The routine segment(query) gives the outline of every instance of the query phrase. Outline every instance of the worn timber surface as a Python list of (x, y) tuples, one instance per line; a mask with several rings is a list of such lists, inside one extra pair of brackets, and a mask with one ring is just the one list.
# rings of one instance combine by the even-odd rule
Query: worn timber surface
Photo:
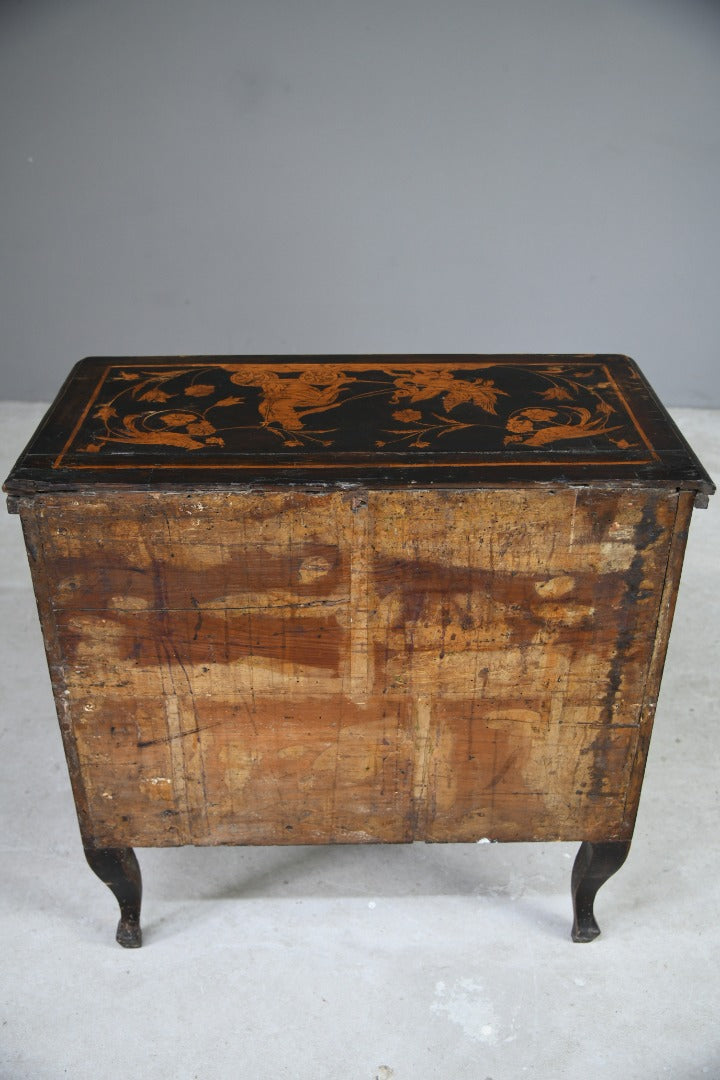
[(693, 494), (650, 489), (529, 489), (303, 490), (64, 493), (19, 500), (83, 837), (100, 846), (242, 843), (299, 843), (432, 840), (628, 839), (632, 831)]

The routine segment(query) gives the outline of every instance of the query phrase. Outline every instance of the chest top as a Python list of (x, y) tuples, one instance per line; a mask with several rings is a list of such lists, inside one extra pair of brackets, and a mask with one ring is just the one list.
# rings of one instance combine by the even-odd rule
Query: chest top
[(632, 360), (615, 355), (443, 356), (441, 355), (88, 358), (77, 364), (8, 479), (4, 490), (14, 494), (98, 487), (257, 486), (297, 484), (466, 485), (613, 483), (691, 489), (705, 496), (713, 491), (712, 482)]

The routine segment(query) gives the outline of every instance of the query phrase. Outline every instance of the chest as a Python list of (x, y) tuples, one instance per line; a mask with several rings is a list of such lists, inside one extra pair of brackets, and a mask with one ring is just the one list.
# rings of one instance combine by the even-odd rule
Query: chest
[(691, 510), (710, 482), (633, 365), (622, 358), (353, 358), (322, 361), (221, 359), (87, 361), (79, 366), (7, 485), (22, 518), (83, 842), (89, 851), (123, 851), (135, 846), (576, 839), (590, 845), (630, 843)]

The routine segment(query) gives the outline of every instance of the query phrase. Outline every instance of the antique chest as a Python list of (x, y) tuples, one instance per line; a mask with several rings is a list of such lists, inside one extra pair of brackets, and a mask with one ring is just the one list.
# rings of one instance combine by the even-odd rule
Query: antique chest
[(632, 835), (692, 506), (704, 506), (713, 485), (633, 362), (622, 356), (476, 356), (92, 358), (78, 363), (5, 485), (10, 507), (22, 520), (82, 839), (88, 862), (120, 901), (119, 943), (140, 945), (140, 874), (133, 847), (193, 844), (305, 844), (430, 841), (581, 840), (572, 880), (575, 941), (597, 936), (592, 904), (598, 887), (624, 862)]

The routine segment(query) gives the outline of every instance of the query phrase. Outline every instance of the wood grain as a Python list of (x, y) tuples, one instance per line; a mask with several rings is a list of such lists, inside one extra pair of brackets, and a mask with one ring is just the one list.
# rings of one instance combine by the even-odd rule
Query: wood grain
[(296, 490), (91, 491), (18, 497), (83, 836), (100, 847), (194, 844), (567, 839), (628, 840), (632, 832), (692, 496), (652, 488), (529, 488)]

